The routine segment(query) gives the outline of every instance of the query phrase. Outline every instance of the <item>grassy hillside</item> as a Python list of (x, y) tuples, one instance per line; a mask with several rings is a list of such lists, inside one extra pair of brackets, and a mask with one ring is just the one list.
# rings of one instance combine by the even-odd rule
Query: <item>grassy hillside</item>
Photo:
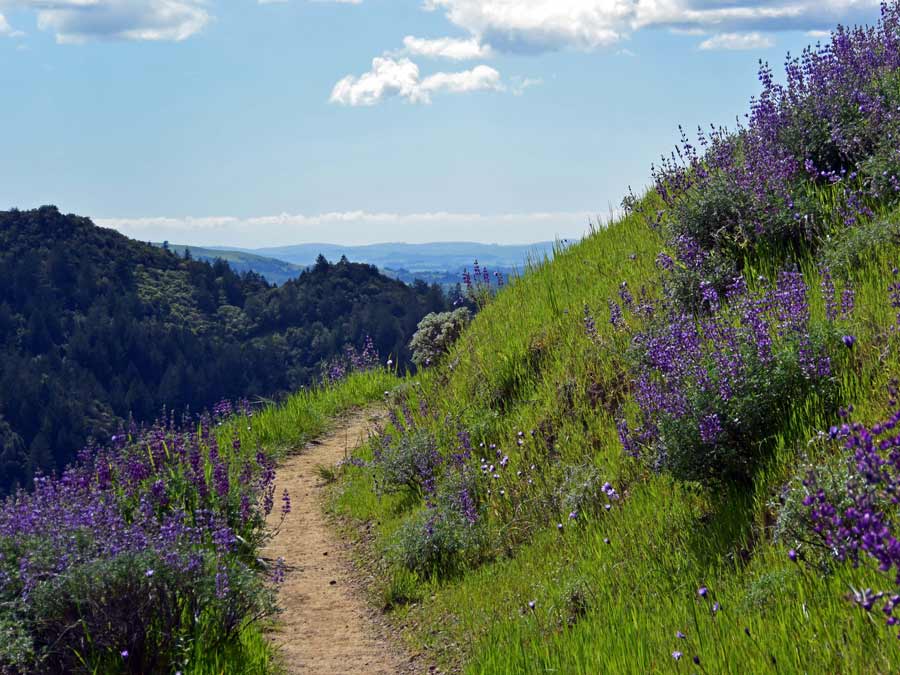
[(894, 673), (900, 669), (895, 610), (900, 600), (900, 151), (900, 2), (886, 3), (877, 27), (836, 30), (830, 42), (789, 61), (783, 84), (764, 65), (746, 126), (689, 137), (653, 171), (654, 187), (645, 197), (624, 199), (625, 216), (495, 292), (480, 284), (469, 290), (482, 309), (457, 341), (417, 376), (400, 381), (382, 367), (352, 376), (339, 386), (300, 393), (281, 406), (252, 411), (225, 406), (181, 426), (169, 421), (113, 439), (111, 448), (86, 451), (71, 471), (4, 502), (0, 515), (0, 671), (258, 673), (274, 668), (257, 621), (272, 614), (279, 564), (257, 559), (268, 532), (263, 518), (277, 506), (272, 479), (280, 453), (319, 432), (342, 410), (382, 399), (390, 419), (368, 445), (339, 467), (330, 508), (366, 533), (361, 555), (380, 581), (372, 593), (407, 642), (447, 670), (472, 674), (705, 672)]
[(892, 614), (896, 567), (895, 389), (900, 372), (896, 326), (900, 293), (895, 266), (900, 258), (896, 133), (900, 101), (900, 9), (891, 2), (878, 29), (837, 32), (830, 46), (803, 54), (782, 88), (762, 69), (763, 88), (747, 128), (687, 142), (656, 172), (657, 188), (643, 199), (626, 199), (629, 215), (537, 267), (492, 298), (441, 365), (408, 383), (398, 393), (392, 422), (347, 472), (332, 507), (352, 521), (378, 524), (371, 557), (381, 562), (383, 583), (378, 598), (413, 645), (432, 651), (445, 667), (470, 673), (725, 672), (897, 672), (900, 662)]
[(237, 273), (254, 272), (262, 276), (271, 283), (279, 285), (296, 278), (308, 267), (314, 263), (304, 266), (298, 265), (274, 258), (242, 251), (209, 248), (172, 244), (168, 244), (168, 248), (177, 255), (184, 256), (187, 250), (194, 259), (212, 262), (221, 259), (228, 263), (231, 268)]

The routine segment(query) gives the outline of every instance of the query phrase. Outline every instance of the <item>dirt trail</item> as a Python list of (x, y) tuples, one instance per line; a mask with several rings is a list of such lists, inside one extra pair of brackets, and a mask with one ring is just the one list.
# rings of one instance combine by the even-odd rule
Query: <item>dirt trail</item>
[[(330, 528), (323, 515), (323, 485), (316, 472), (317, 465), (333, 466), (366, 439), (371, 415), (358, 412), (338, 425), (336, 430), (287, 459), (277, 471), (276, 501), (286, 487), (291, 497), (292, 509), (277, 535), (263, 553), (271, 559), (284, 558), (287, 572), (279, 596), (279, 604), (284, 610), (271, 637), (279, 649), (287, 673), (310, 675), (391, 675), (411, 672), (410, 662), (391, 649), (384, 637), (384, 629), (376, 624), (354, 578), (347, 546)], [(273, 524), (277, 524), (280, 514), (277, 507), (273, 515)]]

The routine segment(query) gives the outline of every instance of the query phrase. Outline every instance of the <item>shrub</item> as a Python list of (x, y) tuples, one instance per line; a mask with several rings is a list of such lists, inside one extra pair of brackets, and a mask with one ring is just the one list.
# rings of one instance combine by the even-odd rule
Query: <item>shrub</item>
[[(9, 648), (0, 649), (0, 670), (52, 672), (163, 672), (181, 668), (196, 645), (235, 643), (237, 629), (246, 622), (273, 612), (272, 585), (255, 557), (267, 534), (265, 519), (274, 507), (274, 464), (263, 453), (243, 453), (238, 437), (220, 449), (214, 429), (234, 408), (218, 405), (215, 417), (204, 415), (185, 432), (165, 421), (143, 431), (115, 436), (111, 447), (84, 451), (77, 464), (56, 479), (37, 477), (32, 493), (20, 492), (0, 504), (0, 630), (16, 625)], [(290, 507), (285, 497), (283, 513)]]
[(771, 251), (783, 251), (798, 245), (816, 247), (819, 237), (843, 226), (854, 226), (870, 218), (879, 208), (890, 207), (900, 201), (900, 154), (897, 141), (900, 130), (900, 3), (883, 2), (881, 20), (876, 27), (838, 28), (827, 44), (805, 49), (800, 57), (787, 60), (785, 82), (777, 81), (768, 63), (760, 66), (761, 93), (753, 100), (748, 122), (733, 133), (721, 128), (699, 133), (698, 143), (691, 142), (683, 131), (681, 145), (653, 171), (657, 191), (666, 208), (656, 221), (664, 224), (673, 240), (684, 237), (706, 252), (717, 252), (739, 272), (746, 254), (761, 246)]
[(893, 587), (891, 591), (874, 593), (870, 590), (855, 592), (854, 599), (866, 612), (878, 607), (889, 625), (897, 626), (900, 620), (894, 613), (900, 602), (900, 542), (897, 519), (897, 496), (900, 492), (900, 407), (897, 397), (897, 383), (889, 385), (890, 406), (895, 412), (882, 422), (870, 426), (846, 422), (829, 430), (829, 437), (844, 448), (849, 476), (844, 490), (838, 490), (839, 499), (833, 498), (828, 480), (819, 475), (812, 475), (807, 480), (808, 493), (803, 499), (811, 524), (811, 532), (841, 561), (848, 561), (858, 566), (866, 559), (872, 559), (880, 571), (890, 575), (884, 582)]
[(739, 278), (726, 293), (729, 300), (724, 306), (714, 288), (704, 288), (703, 297), (711, 315), (700, 318), (672, 309), (652, 320), (649, 329), (635, 337), (633, 350), (635, 398), (641, 411), (640, 425), (632, 431), (625, 420), (620, 421), (620, 437), (627, 452), (641, 457), (657, 470), (667, 470), (680, 479), (705, 483), (749, 481), (791, 407), (814, 392), (828, 394), (832, 366), (826, 347), (831, 335), (811, 324), (806, 283), (799, 272), (781, 272), (775, 284), (754, 297)]
[(847, 490), (850, 474), (845, 461), (835, 465), (802, 463), (791, 480), (785, 487), (776, 503), (769, 505), (776, 509), (777, 515), (772, 534), (775, 542), (795, 551), (804, 562), (824, 574), (831, 572), (837, 561), (836, 551), (816, 535), (808, 507), (804, 505), (807, 500), (815, 495), (809, 476), (815, 476), (815, 491), (822, 490), (828, 502), (840, 509), (846, 509), (853, 503)]
[(602, 511), (607, 505), (611, 505), (619, 500), (619, 496), (609, 483), (603, 479), (598, 468), (592, 464), (567, 466), (560, 484), (556, 489), (556, 498), (561, 510), (566, 514), (573, 514), (576, 518), (581, 514), (590, 514)]
[(463, 307), (450, 312), (438, 313), (432, 313), (424, 317), (420, 322), (410, 344), (413, 362), (420, 367), (425, 367), (434, 365), (449, 351), (471, 319), (471, 313), (467, 308)]
[(12, 608), (8, 607), (0, 611), (0, 672), (7, 673), (7, 672), (16, 673), (27, 672), (28, 667), (35, 662), (34, 645), (30, 634), (19, 618), (18, 612)]
[(437, 449), (437, 442), (426, 428), (412, 427), (408, 429), (401, 429), (397, 436), (386, 434), (375, 440), (376, 445), (372, 465), (374, 469), (376, 489), (380, 494), (389, 494), (407, 489), (417, 494), (434, 489), (437, 472), (443, 460)]
[(480, 517), (474, 483), (462, 467), (442, 481), (440, 488), (428, 501), (424, 510), (418, 512), (404, 523), (395, 536), (390, 555), (396, 562), (423, 577), (450, 575), (461, 570), (482, 558), (486, 549), (487, 539), (483, 523)]

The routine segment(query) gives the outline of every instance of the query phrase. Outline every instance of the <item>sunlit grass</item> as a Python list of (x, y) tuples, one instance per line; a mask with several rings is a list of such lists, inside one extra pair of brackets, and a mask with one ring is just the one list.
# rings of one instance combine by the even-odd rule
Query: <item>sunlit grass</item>
[[(758, 472), (752, 490), (728, 495), (714, 494), (647, 473), (622, 454), (612, 413), (615, 405), (634, 405), (619, 399), (630, 337), (609, 326), (607, 304), (624, 280), (634, 294), (659, 292), (655, 255), (665, 247), (661, 236), (633, 214), (558, 254), (552, 263), (536, 264), (486, 306), (441, 369), (421, 375), (405, 386), (414, 400), (425, 397), (434, 416), (424, 420), (446, 451), (455, 447), (457, 428), (470, 430), (473, 441), (497, 442), (511, 458), (511, 465), (542, 464), (551, 475), (561, 465), (592, 462), (615, 484), (627, 486), (622, 506), (589, 522), (567, 523), (561, 535), (551, 514), (545, 523), (524, 523), (515, 546), (474, 570), (448, 579), (411, 581), (386, 563), (381, 571), (385, 588), (402, 587), (413, 599), (392, 609), (414, 649), (427, 649), (443, 666), (464, 666), (467, 673), (828, 672), (897, 672), (900, 653), (892, 630), (845, 599), (851, 588), (890, 587), (890, 582), (867, 563), (859, 570), (846, 565), (827, 578), (788, 560), (785, 550), (770, 539), (771, 505), (803, 459), (835, 461), (827, 457), (807, 457), (809, 439), (835, 422), (816, 398), (799, 403), (781, 425), (773, 454)], [(889, 243), (865, 253), (864, 263), (850, 271), (849, 281), (857, 293), (853, 320), (840, 327), (857, 338), (856, 348), (835, 358), (835, 376), (841, 404), (854, 403), (860, 420), (878, 419), (887, 409), (882, 387), (900, 366), (888, 338), (896, 316), (887, 299), (898, 246)], [(334, 510), (355, 520), (376, 523), (375, 551), (388, 552), (395, 531), (417, 505), (397, 496), (378, 498), (366, 469), (349, 468), (335, 497)], [(559, 458), (552, 460), (510, 443), (517, 431), (535, 429), (550, 422), (558, 438)], [(811, 290), (813, 320), (824, 317), (816, 261), (808, 256), (799, 261)], [(599, 345), (587, 340), (581, 319), (586, 305), (597, 320)], [(749, 280), (777, 269), (763, 257), (746, 269)], [(711, 589), (707, 600), (697, 596), (701, 584)]]

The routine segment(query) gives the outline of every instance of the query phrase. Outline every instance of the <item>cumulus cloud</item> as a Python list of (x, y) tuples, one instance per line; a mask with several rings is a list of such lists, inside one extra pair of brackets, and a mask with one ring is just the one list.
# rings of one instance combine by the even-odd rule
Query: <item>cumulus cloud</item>
[(457, 61), (488, 58), (492, 56), (492, 50), (489, 46), (483, 45), (475, 39), (464, 39), (448, 38), (428, 39), (411, 36), (406, 36), (403, 41), (404, 46), (401, 53), (417, 56), (421, 56), (433, 58), (443, 58)]
[[(164, 241), (202, 245), (234, 246), (251, 248), (295, 244), (305, 242), (324, 242), (348, 245), (393, 241), (420, 243), (446, 240), (450, 231), (454, 240), (488, 242), (526, 243), (553, 239), (556, 235), (576, 237), (585, 233), (592, 216), (589, 212), (543, 212), (487, 214), (438, 211), (415, 213), (371, 212), (358, 210), (311, 215), (283, 213), (278, 215), (242, 218), (228, 216), (192, 218), (155, 217), (141, 218), (98, 218), (94, 220), (99, 226), (112, 228), (139, 240)], [(514, 231), (515, 240), (509, 239)]]
[(723, 33), (715, 35), (704, 41), (699, 46), (701, 50), (746, 50), (765, 49), (773, 47), (775, 43), (774, 39), (758, 32), (753, 32), (749, 33)]
[(36, 10), (38, 28), (53, 32), (60, 43), (81, 43), (98, 39), (108, 39), (150, 41), (181, 41), (200, 31), (211, 19), (204, 0), (10, 0), (9, 4)]
[(655, 27), (730, 34), (792, 30), (825, 30), (840, 21), (848, 23), (870, 20), (880, 5), (880, 0), (746, 0), (742, 2), (726, 0), (426, 0), (426, 9), (443, 11), (450, 22), (468, 32), (477, 42), (501, 51), (543, 51), (569, 47), (586, 50), (609, 46), (619, 42), (638, 30)]
[(330, 98), (330, 102), (351, 106), (371, 106), (393, 97), (399, 97), (411, 103), (430, 103), (432, 95), (440, 92), (457, 93), (488, 90), (503, 90), (499, 72), (484, 64), (468, 70), (455, 72), (439, 72), (422, 78), (418, 66), (409, 59), (384, 56), (373, 59), (371, 70), (358, 77), (349, 75), (338, 82), (334, 87)]

